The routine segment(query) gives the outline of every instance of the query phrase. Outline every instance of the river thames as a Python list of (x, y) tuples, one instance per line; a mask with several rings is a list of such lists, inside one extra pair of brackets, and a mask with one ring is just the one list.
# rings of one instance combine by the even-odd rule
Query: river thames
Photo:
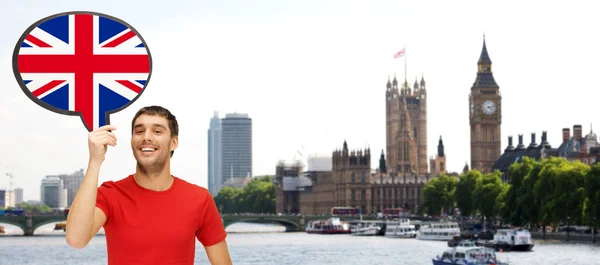
[[(431, 258), (441, 254), (446, 247), (446, 242), (421, 241), (414, 239), (399, 239), (380, 237), (359, 237), (348, 235), (311, 235), (299, 232), (293, 233), (282, 233), (282, 227), (253, 224), (236, 224), (227, 228), (229, 234), (227, 239), (233, 263), (241, 265), (274, 265), (295, 264), (318, 265), (345, 264), (349, 265), (368, 264), (395, 264), (418, 265), (432, 264)], [(0, 237), (0, 265), (52, 265), (67, 264), (96, 265), (107, 264), (106, 247), (104, 235), (97, 235), (82, 251), (71, 248), (66, 244), (63, 231), (54, 231), (47, 225), (36, 230), (37, 236), (28, 237), (5, 235)], [(582, 243), (562, 243), (554, 241), (535, 241), (536, 244), (532, 252), (521, 253), (517, 252), (497, 253), (498, 258), (504, 261), (509, 261), (511, 265), (527, 265), (542, 264), (546, 265), (581, 264), (600, 264), (600, 244)], [(195, 264), (209, 264), (201, 244), (197, 243)], [(19, 232), (9, 229), (7, 234)]]

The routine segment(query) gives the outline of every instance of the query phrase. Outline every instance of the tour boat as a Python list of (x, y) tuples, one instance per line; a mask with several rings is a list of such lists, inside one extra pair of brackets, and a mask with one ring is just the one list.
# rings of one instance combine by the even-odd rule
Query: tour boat
[(338, 218), (329, 218), (331, 219), (324, 220), (308, 221), (305, 231), (310, 234), (346, 234), (350, 233), (350, 228), (348, 223), (342, 221)]
[(361, 236), (380, 236), (385, 234), (385, 231), (378, 222), (377, 222), (362, 221), (350, 227), (351, 233), (352, 235)]
[(427, 222), (423, 223), (417, 232), (416, 238), (422, 240), (435, 240), (446, 241), (450, 240), (456, 236), (460, 236), (460, 229), (457, 222)]
[(390, 220), (386, 222), (385, 236), (388, 237), (412, 238), (416, 237), (416, 233), (415, 226), (410, 224), (410, 220), (403, 218), (398, 220)]
[(528, 230), (520, 228), (514, 228), (510, 229), (498, 229), (494, 235), (493, 241), (485, 242), (483, 246), (497, 250), (508, 251), (530, 251), (534, 246), (530, 232)]
[(469, 241), (462, 241), (455, 245), (448, 244), (449, 248), (444, 251), (442, 255), (432, 259), (433, 265), (505, 265), (509, 265), (508, 263), (499, 261), (495, 254), (495, 249), (477, 246), (473, 243)]

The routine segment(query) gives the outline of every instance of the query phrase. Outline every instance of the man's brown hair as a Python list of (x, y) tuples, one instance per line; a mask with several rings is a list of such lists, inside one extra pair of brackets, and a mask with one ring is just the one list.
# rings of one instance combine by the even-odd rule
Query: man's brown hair
[[(132, 120), (132, 125), (131, 130), (132, 136), (134, 131), (135, 121), (139, 116), (144, 115), (158, 115), (163, 117), (168, 120), (169, 128), (172, 138), (174, 136), (178, 136), (178, 130), (179, 132), (178, 123), (176, 117), (167, 109), (163, 107), (154, 105), (152, 106), (147, 106), (140, 109), (135, 115)], [(173, 155), (174, 151), (171, 151), (171, 158)]]

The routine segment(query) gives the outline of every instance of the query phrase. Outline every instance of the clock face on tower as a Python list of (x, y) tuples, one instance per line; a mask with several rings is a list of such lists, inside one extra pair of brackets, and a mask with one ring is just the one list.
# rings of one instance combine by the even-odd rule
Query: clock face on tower
[(496, 112), (496, 106), (494, 102), (490, 100), (486, 100), (482, 105), (482, 110), (485, 114), (490, 115)]

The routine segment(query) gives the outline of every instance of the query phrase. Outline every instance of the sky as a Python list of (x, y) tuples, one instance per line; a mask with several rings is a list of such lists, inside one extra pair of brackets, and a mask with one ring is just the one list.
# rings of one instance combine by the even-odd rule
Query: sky
[[(381, 150), (385, 148), (385, 85), (389, 77), (403, 81), (406, 73), (410, 84), (424, 76), (427, 83), (428, 103), (428, 156), (436, 155), (438, 137), (443, 136), (448, 171), (460, 171), (470, 159), (468, 100), (470, 89), (476, 77), (477, 63), (485, 36), (495, 78), (502, 96), (502, 148), (506, 148), (508, 135), (524, 134), (524, 141), (527, 146), (534, 131), (539, 144), (542, 131), (548, 131), (548, 139), (553, 147), (560, 145), (562, 128), (581, 124), (586, 135), (592, 123), (600, 125), (595, 108), (599, 94), (596, 79), (600, 57), (599, 18), (589, 3), (582, 1), (532, 3), (524, 1), (280, 1), (78, 1), (4, 0), (0, 5), (0, 81), (0, 123), (5, 127), (0, 132), (0, 188), (9, 187), (7, 171), (14, 175), (13, 186), (24, 188), (24, 200), (39, 200), (39, 187), (44, 176), (67, 173), (86, 168), (88, 159), (87, 132), (79, 117), (50, 112), (29, 100), (19, 87), (12, 70), (12, 54), (19, 37), (30, 25), (47, 16), (64, 11), (94, 11), (117, 17), (132, 25), (144, 38), (152, 54), (153, 68), (150, 82), (141, 97), (127, 108), (110, 116), (120, 145), (109, 149), (100, 173), (99, 182), (122, 179), (135, 171), (135, 163), (129, 143), (131, 118), (139, 108), (149, 105), (164, 105), (177, 116), (180, 128), (179, 146), (172, 160), (172, 174), (190, 182), (207, 188), (207, 132), (214, 110), (223, 115), (234, 112), (247, 113), (253, 120), (253, 175), (274, 174), (277, 162), (281, 160), (305, 159), (310, 155), (329, 155), (346, 140), (350, 149), (370, 147), (372, 168), (376, 168)], [(394, 59), (393, 54), (405, 47), (407, 57)]]

